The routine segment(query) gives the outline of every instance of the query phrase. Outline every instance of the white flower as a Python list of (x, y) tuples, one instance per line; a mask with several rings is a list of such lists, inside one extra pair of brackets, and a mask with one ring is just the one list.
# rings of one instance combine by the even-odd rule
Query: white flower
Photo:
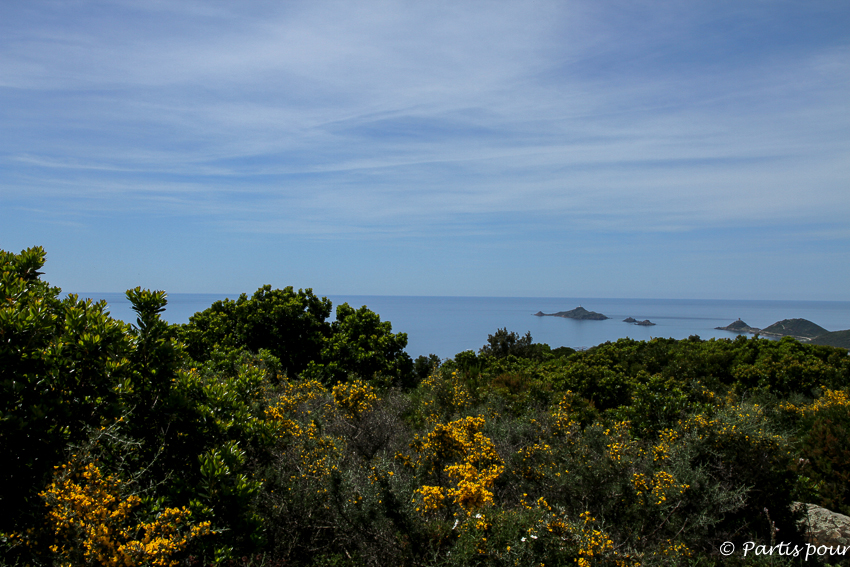
[(526, 540), (525, 536), (524, 538), (523, 536), (521, 539), (521, 542), (525, 542)]
[(534, 535), (529, 536), (533, 539), (537, 539), (537, 537), (538, 536)]

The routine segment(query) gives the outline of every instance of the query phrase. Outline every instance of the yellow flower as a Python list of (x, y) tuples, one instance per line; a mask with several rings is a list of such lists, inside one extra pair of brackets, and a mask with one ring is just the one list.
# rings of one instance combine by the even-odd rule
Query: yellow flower
[(148, 563), (157, 567), (177, 565), (170, 557), (185, 548), (192, 539), (211, 532), (209, 521), (192, 526), (189, 522), (191, 512), (186, 508), (167, 508), (153, 522), (136, 524), (131, 519), (131, 511), (142, 502), (135, 494), (123, 495), (122, 481), (112, 476), (104, 477), (95, 463), (89, 463), (80, 471), (71, 466), (63, 466), (47, 489), (39, 495), (45, 499), (48, 510), (47, 517), (57, 542), (50, 548), (61, 565), (71, 565), (73, 557), (83, 557), (86, 562), (111, 567), (132, 567)]

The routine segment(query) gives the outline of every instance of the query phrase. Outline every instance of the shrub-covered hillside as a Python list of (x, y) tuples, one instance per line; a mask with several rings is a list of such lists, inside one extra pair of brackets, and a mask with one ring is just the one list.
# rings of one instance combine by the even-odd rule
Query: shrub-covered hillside
[[(159, 317), (168, 300), (164, 292), (135, 289), (127, 292), (139, 319), (129, 326), (104, 314), (105, 305), (66, 296), (40, 278), (45, 252), (35, 247), (17, 254), (0, 251), (0, 448), (4, 457), (0, 473), (0, 556), (6, 565), (567, 565), (709, 565), (730, 562), (717, 552), (722, 542), (802, 542), (790, 504), (798, 500), (850, 514), (850, 434), (850, 358), (845, 350), (782, 339), (616, 341), (581, 352), (544, 345), (501, 328), (477, 352), (467, 351), (443, 362), (433, 356), (412, 360), (405, 354), (406, 336), (366, 308), (338, 307), (306, 290), (264, 288), (233, 301), (217, 302), (184, 325), (168, 325)], [(772, 556), (774, 564), (791, 564), (794, 559)]]

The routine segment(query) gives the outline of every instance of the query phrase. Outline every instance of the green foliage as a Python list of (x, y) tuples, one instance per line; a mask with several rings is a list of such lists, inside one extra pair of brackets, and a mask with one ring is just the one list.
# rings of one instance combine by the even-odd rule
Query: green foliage
[(850, 330), (841, 330), (843, 331), (828, 332), (818, 336), (811, 340), (811, 344), (815, 344), (829, 346), (837, 347), (845, 349), (850, 349)]
[(171, 478), (161, 490), (176, 502), (191, 506), (219, 528), (227, 528), (217, 539), (207, 541), (216, 545), (240, 546), (250, 549), (262, 540), (262, 531), (253, 509), (253, 502), (259, 488), (262, 465), (268, 461), (267, 450), (273, 439), (272, 430), (263, 419), (265, 414), (264, 389), (266, 373), (261, 360), (244, 353), (232, 375), (215, 372), (213, 361), (198, 369), (194, 368), (177, 371), (169, 398), (162, 405), (163, 426), (146, 437), (146, 446), (158, 448), (158, 454), (150, 457), (153, 462), (149, 465), (158, 478)]
[(413, 363), (413, 372), (414, 380), (418, 383), (426, 379), (434, 371), (440, 367), (441, 363), (441, 359), (436, 354), (430, 354), (427, 356), (421, 355), (416, 358)]
[(506, 328), (502, 328), (497, 330), (495, 334), (488, 335), (487, 343), (479, 350), (479, 354), (498, 358), (502, 358), (511, 354), (523, 358), (533, 343), (530, 331), (523, 337), (514, 332), (508, 332)]
[(700, 452), (693, 464), (710, 470), (714, 477), (726, 485), (746, 487), (746, 506), (726, 516), (716, 528), (716, 535), (731, 539), (747, 537), (767, 539), (771, 537), (769, 526), (763, 519), (763, 511), (767, 509), (773, 521), (785, 538), (792, 538), (797, 531), (790, 507), (793, 499), (794, 475), (790, 469), (794, 458), (790, 437), (781, 430), (772, 418), (771, 411), (763, 406), (742, 401), (731, 405), (722, 404), (711, 418), (700, 412), (691, 418), (692, 427), (701, 439)]
[(292, 377), (303, 375), (318, 378), (328, 385), (339, 382), (354, 374), (387, 386), (391, 384), (409, 387), (413, 385), (413, 362), (404, 350), (407, 344), (406, 333), (392, 333), (391, 323), (381, 321), (379, 316), (364, 306), (356, 310), (347, 304), (338, 306), (334, 323), (326, 322), (332, 309), (328, 298), (318, 298), (308, 289), (295, 292), (292, 287), (273, 290), (266, 284), (249, 299), (244, 293), (235, 301), (227, 300), (215, 302), (210, 308), (191, 317), (190, 322), (180, 328), (179, 335), (191, 357), (200, 363), (222, 356), (233, 357), (233, 353), (243, 350), (254, 353), (266, 351), (274, 358), (283, 374)]
[(847, 368), (835, 367), (828, 362), (828, 356), (833, 349), (826, 349), (804, 345), (788, 336), (777, 342), (771, 341), (767, 345), (763, 345), (753, 365), (740, 365), (733, 370), (736, 388), (740, 391), (769, 391), (777, 394), (786, 395), (795, 392), (812, 394), (818, 386), (834, 387), (846, 379)]
[(294, 376), (304, 371), (311, 362), (319, 360), (327, 338), (331, 336), (331, 325), (326, 321), (331, 311), (331, 302), (326, 298), (317, 298), (310, 289), (294, 291), (291, 286), (281, 289), (272, 289), (270, 285), (265, 285), (257, 290), (250, 299), (245, 293), (235, 301), (229, 300), (217, 301), (209, 308), (192, 316), (188, 324), (181, 327), (180, 336), (190, 356), (200, 363), (210, 359), (216, 350), (233, 350), (246, 349), (255, 353), (265, 349), (277, 358), (285, 375)]
[(128, 356), (133, 373), (120, 386), (123, 404), (133, 415), (132, 424), (136, 435), (147, 441), (146, 446), (152, 449), (160, 445), (156, 441), (168, 427), (172, 413), (167, 406), (182, 356), (181, 346), (176, 342), (174, 329), (161, 319), (160, 314), (166, 309), (167, 297), (164, 291), (143, 290), (138, 287), (127, 292), (127, 297), (137, 315), (137, 326), (131, 328), (128, 334), (131, 339), (131, 349)]
[(552, 355), (556, 358), (560, 358), (567, 357), (577, 352), (576, 350), (570, 347), (562, 346), (551, 350)]
[[(19, 533), (40, 526), (44, 506), (38, 494), (51, 479), (54, 468), (65, 463), (78, 448), (120, 437), (127, 442), (86, 449), (100, 453), (105, 472), (128, 478), (143, 470), (149, 485), (144, 502), (166, 501), (189, 507), (226, 530), (210, 544), (220, 548), (262, 539), (251, 505), (260, 483), (255, 478), (263, 449), (272, 438), (264, 423), (263, 383), (269, 366), (277, 363), (269, 355), (231, 357), (234, 374), (210, 372), (203, 376), (194, 369), (184, 369), (185, 357), (174, 328), (159, 318), (166, 304), (165, 292), (134, 289), (126, 293), (138, 317), (136, 326), (128, 326), (107, 316), (105, 302), (80, 301), (74, 294), (60, 301), (59, 290), (38, 279), (45, 252), (37, 247), (17, 255), (3, 252), (0, 298), (0, 449), (6, 457), (0, 479), (0, 501), (5, 512), (0, 519), (0, 532)], [(208, 462), (225, 465), (210, 469)], [(28, 554), (18, 546), (16, 553)]]
[(67, 444), (81, 441), (85, 436), (86, 427), (98, 425), (102, 419), (117, 416), (120, 412), (116, 383), (130, 376), (130, 362), (126, 359), (133, 347), (124, 324), (107, 317), (104, 302), (82, 301), (72, 295), (63, 300), (59, 299), (60, 290), (38, 279), (45, 255), (42, 248), (31, 248), (18, 255), (0, 251), (0, 391), (0, 450), (5, 464), (0, 471), (0, 504), (5, 512), (0, 517), (0, 530), (8, 529), (32, 515), (39, 502), (36, 495), (52, 472), (52, 467), (59, 462)]
[(850, 392), (846, 390), (827, 390), (811, 403), (784, 403), (781, 408), (793, 415), (799, 435), (799, 456), (792, 467), (798, 475), (798, 488), (800, 499), (846, 514), (850, 511), (850, 448), (846, 445), (850, 434)]
[(523, 336), (521, 336), (514, 332), (508, 332), (506, 328), (502, 328), (497, 330), (495, 334), (488, 335), (487, 344), (482, 347), (479, 351), (479, 355), (497, 358), (504, 358), (508, 356), (514, 356), (520, 358), (532, 358), (536, 360), (543, 360), (552, 356), (550, 347), (546, 344), (534, 343), (530, 331)]
[(811, 495), (814, 502), (826, 508), (846, 515), (850, 514), (850, 448), (846, 442), (850, 437), (850, 417), (846, 409), (829, 412), (815, 419), (810, 428), (801, 441), (800, 455), (795, 468), (812, 483)]
[(637, 434), (646, 437), (654, 437), (663, 429), (674, 426), (684, 418), (693, 406), (690, 402), (688, 394), (684, 391), (681, 383), (671, 378), (665, 378), (658, 374), (650, 376), (644, 371), (640, 371), (637, 377), (632, 396), (631, 403), (619, 406), (615, 413), (631, 423), (632, 430)]
[[(412, 360), (403, 352), (408, 338), (370, 310), (342, 304), (329, 324), (330, 302), (307, 291), (260, 289), (250, 298), (215, 303), (184, 326), (170, 326), (161, 319), (166, 293), (137, 288), (127, 292), (138, 320), (127, 326), (106, 315), (104, 305), (66, 297), (39, 278), (45, 252), (35, 247), (18, 254), (0, 253), (0, 449), (5, 458), (0, 480), (0, 544), (8, 561), (37, 565), (58, 563), (72, 551), (82, 558), (90, 537), (78, 529), (52, 528), (45, 512), (60, 510), (68, 519), (85, 508), (103, 514), (119, 511), (122, 525), (192, 535), (173, 542), (174, 558), (187, 564), (398, 565), (716, 564), (716, 547), (721, 541), (798, 542), (792, 499), (849, 512), (847, 438), (850, 433), (850, 359), (846, 351), (783, 339), (616, 341), (579, 352), (563, 347), (554, 350), (500, 328), (479, 353), (464, 351), (442, 363), (435, 355)], [(54, 470), (88, 470), (90, 484), (57, 482)], [(64, 550), (48, 548), (58, 536), (74, 539)], [(72, 499), (79, 486), (89, 500)], [(121, 506), (116, 493), (133, 499)]]
[(336, 308), (336, 321), (332, 324), (330, 337), (325, 341), (319, 358), (309, 364), (306, 375), (317, 378), (327, 384), (334, 384), (345, 380), (350, 373), (367, 380), (374, 381), (384, 386), (395, 385), (412, 387), (413, 362), (404, 350), (407, 344), (407, 335), (403, 333), (392, 333), (392, 326), (390, 322), (382, 322), (379, 316), (364, 306), (356, 310), (344, 302)]

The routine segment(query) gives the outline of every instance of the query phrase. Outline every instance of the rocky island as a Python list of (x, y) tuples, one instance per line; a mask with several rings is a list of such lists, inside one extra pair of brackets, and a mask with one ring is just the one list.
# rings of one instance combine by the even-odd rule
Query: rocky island
[(642, 321), (638, 321), (638, 320), (632, 317), (625, 318), (623, 322), (634, 324), (640, 326), (655, 326), (656, 324), (647, 319)]
[(754, 334), (759, 333), (760, 329), (751, 327), (739, 318), (734, 322), (724, 327), (716, 327), (715, 330), (721, 330), (739, 333), (750, 333)]
[(608, 317), (600, 313), (589, 311), (580, 306), (572, 310), (548, 314), (539, 311), (533, 315), (538, 316), (551, 316), (582, 320), (606, 320)]

